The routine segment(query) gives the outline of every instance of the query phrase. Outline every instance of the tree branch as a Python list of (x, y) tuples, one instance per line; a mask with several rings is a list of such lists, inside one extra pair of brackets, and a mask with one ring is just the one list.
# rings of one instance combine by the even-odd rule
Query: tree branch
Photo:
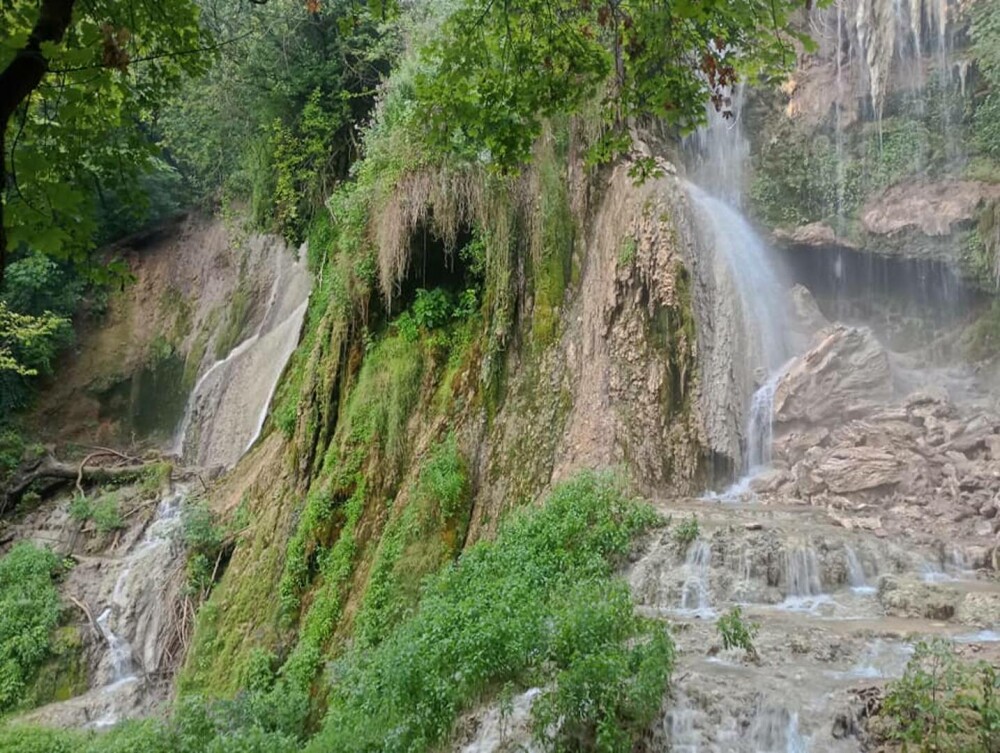
[(49, 62), (42, 52), (42, 44), (61, 42), (71, 21), (75, 0), (42, 0), (39, 16), (24, 47), (17, 51), (14, 57), (0, 73), (0, 285), (2, 285), (7, 251), (7, 236), (4, 223), (7, 175), (6, 168), (6, 143), (5, 136), (10, 119), (21, 104), (40, 83), (49, 68)]

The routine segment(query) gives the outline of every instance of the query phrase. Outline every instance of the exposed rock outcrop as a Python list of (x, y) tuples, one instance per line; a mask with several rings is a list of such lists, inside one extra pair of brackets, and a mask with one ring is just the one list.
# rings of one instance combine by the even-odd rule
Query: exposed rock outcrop
[(804, 356), (795, 360), (778, 382), (774, 402), (775, 418), (779, 424), (817, 426), (834, 419), (863, 415), (889, 398), (893, 394), (888, 355), (869, 329), (838, 326), (824, 333), (821, 340)]

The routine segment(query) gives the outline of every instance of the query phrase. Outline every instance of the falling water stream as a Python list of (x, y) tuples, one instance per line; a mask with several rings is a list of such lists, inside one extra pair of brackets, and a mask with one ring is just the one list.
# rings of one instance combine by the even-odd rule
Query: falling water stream
[[(186, 484), (175, 483), (162, 491), (154, 513), (139, 538), (119, 557), (109, 558), (101, 570), (110, 572), (94, 623), (106, 648), (100, 661), (92, 689), (81, 696), (38, 710), (47, 719), (64, 724), (104, 727), (147, 710), (144, 705), (160, 697), (162, 675), (170, 663), (167, 653), (174, 638), (172, 589), (184, 560), (184, 548), (178, 533), (182, 523), (181, 512), (191, 490)], [(206, 369), (190, 394), (184, 417), (174, 439), (174, 453), (199, 465), (233, 466), (260, 436), (280, 376), (297, 345), (308, 301), (312, 281), (303, 261), (297, 260), (282, 244), (264, 245), (264, 259), (273, 259), (274, 268), (262, 267), (261, 273), (272, 280), (271, 291), (259, 314), (261, 320), (254, 332), (224, 357)]]
[[(739, 119), (725, 119), (710, 111), (708, 125), (687, 142), (690, 183), (686, 185), (701, 249), (712, 254), (722, 290), (738, 299), (744, 345), (733, 363), (734, 382), (746, 395), (741, 475), (726, 492), (705, 494), (704, 501), (732, 503), (700, 511), (701, 536), (682, 553), (653, 552), (629, 578), (641, 602), (684, 622), (696, 635), (687, 641), (694, 655), (685, 669), (693, 675), (677, 691), (662, 728), (667, 749), (692, 753), (711, 751), (794, 753), (858, 750), (856, 740), (830, 737), (829, 703), (845, 684), (900, 676), (914, 649), (909, 641), (901, 638), (871, 639), (847, 666), (816, 673), (807, 660), (780, 658), (774, 668), (755, 669), (725, 654), (704, 657), (704, 644), (714, 632), (706, 626), (731, 605), (738, 604), (769, 624), (779, 643), (771, 650), (787, 652), (791, 636), (805, 644), (819, 626), (868, 620), (881, 627), (880, 576), (890, 573), (938, 587), (972, 588), (977, 576), (959, 549), (937, 559), (837, 532), (831, 539), (818, 518), (816, 529), (792, 516), (775, 526), (774, 514), (755, 504), (750, 481), (772, 463), (774, 397), (786, 365), (802, 346), (791, 339), (789, 287), (781, 256), (760, 237), (741, 210), (750, 150)], [(890, 63), (912, 82), (907, 91), (911, 106), (941, 108), (947, 159), (960, 160), (959, 143), (951, 129), (949, 91), (953, 83), (946, 0), (836, 0), (825, 16), (835, 59), (836, 98), (848, 79), (863, 83), (880, 120)], [(843, 223), (847, 175), (842, 104), (834, 105), (838, 219)], [(719, 701), (744, 684), (753, 691), (754, 709)], [(957, 642), (989, 642), (1000, 637), (994, 629), (953, 633)], [(929, 103), (924, 57), (933, 56), (939, 103)], [(774, 528), (776, 537), (765, 544), (739, 528), (741, 519), (749, 530)], [(743, 95), (738, 90), (731, 96), (738, 114)], [(842, 276), (840, 258), (832, 274)], [(716, 529), (706, 515), (719, 517)]]
[(221, 465), (230, 468), (252, 446), (260, 434), (282, 372), (296, 346), (307, 309), (312, 281), (303, 259), (296, 260), (286, 252), (274, 253), (275, 272), (271, 291), (256, 330), (227, 354), (208, 368), (197, 381), (188, 400), (183, 419), (175, 435), (173, 451), (188, 461), (204, 466)]

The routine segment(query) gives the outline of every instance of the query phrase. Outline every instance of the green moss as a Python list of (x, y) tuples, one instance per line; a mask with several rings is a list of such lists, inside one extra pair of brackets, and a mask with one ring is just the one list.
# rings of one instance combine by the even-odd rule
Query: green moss
[[(569, 204), (565, 141), (550, 133), (542, 141), (537, 151), (535, 168), (538, 176), (537, 235), (534, 242), (538, 248), (533, 258), (534, 308), (532, 314), (532, 336), (536, 345), (543, 347), (554, 341), (558, 333), (561, 308), (565, 291), (572, 274), (572, 262), (576, 233), (576, 223)], [(564, 133), (565, 128), (557, 128), (555, 133)]]
[(637, 251), (637, 243), (635, 238), (629, 237), (623, 241), (618, 257), (618, 266), (622, 268), (628, 268), (633, 264)]
[(229, 298), (225, 311), (225, 319), (214, 346), (214, 355), (217, 360), (223, 358), (240, 342), (243, 337), (252, 312), (251, 299), (242, 273), (239, 286), (233, 292)]
[(355, 637), (363, 645), (376, 645), (409, 609), (416, 605), (422, 579), (456, 556), (463, 544), (469, 520), (469, 483), (465, 461), (459, 452), (454, 434), (449, 434), (446, 439), (433, 446), (423, 461), (414, 487), (405, 498), (405, 506), (390, 520), (381, 536), (355, 625)]
[(417, 401), (424, 364), (420, 342), (410, 342), (398, 335), (389, 337), (375, 345), (362, 364), (357, 383), (350, 391), (338, 424), (336, 437), (326, 454), (320, 476), (311, 486), (296, 532), (289, 543), (284, 575), (281, 582), (280, 595), (283, 610), (290, 615), (297, 611), (302, 594), (317, 568), (309, 563), (327, 555), (321, 552), (335, 512), (352, 501), (363, 499), (365, 487), (364, 470), (375, 460), (384, 466), (378, 472), (384, 479), (398, 475), (408, 443), (407, 424)]
[(40, 667), (25, 694), (29, 706), (35, 707), (54, 702), (65, 701), (89, 690), (89, 674), (81, 628), (74, 626), (57, 628), (53, 633), (50, 648), (50, 656)]

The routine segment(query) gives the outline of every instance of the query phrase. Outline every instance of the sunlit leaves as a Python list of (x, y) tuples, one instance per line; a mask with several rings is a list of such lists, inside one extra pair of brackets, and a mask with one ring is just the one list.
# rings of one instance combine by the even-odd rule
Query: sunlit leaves
[[(155, 151), (144, 129), (152, 115), (185, 76), (203, 70), (207, 61), (202, 51), (210, 42), (198, 25), (199, 10), (194, 0), (167, 0), (151, 3), (122, 0), (93, 0), (75, 5), (72, 23), (61, 43), (43, 43), (42, 50), (50, 71), (7, 126), (6, 138), (5, 224), (8, 230), (10, 251), (27, 246), (58, 258), (84, 261), (91, 250), (97, 227), (96, 210), (107, 191), (142, 196), (136, 187), (140, 175), (150, 169)], [(0, 12), (0, 67), (6, 66), (25, 42), (38, 14), (35, 0), (11, 0)]]
[[(434, 71), (418, 81), (418, 91), (427, 111), (431, 136), (441, 147), (486, 158), (506, 170), (525, 162), (545, 116), (576, 111), (599, 91), (604, 91), (604, 119), (621, 134), (629, 122), (654, 116), (684, 133), (704, 120), (706, 101), (725, 111), (729, 105), (725, 94), (734, 82), (782, 73), (794, 62), (793, 39), (800, 38), (789, 30), (789, 15), (803, 0), (577, 0), (466, 0), (426, 54)], [(604, 157), (615, 153), (624, 143), (619, 138), (599, 145)]]
[(28, 365), (37, 360), (26, 355), (52, 349), (47, 344), (67, 323), (65, 319), (46, 313), (40, 316), (33, 316), (16, 313), (8, 309), (6, 303), (0, 299), (0, 372), (9, 371), (22, 376), (35, 376), (39, 369)]

